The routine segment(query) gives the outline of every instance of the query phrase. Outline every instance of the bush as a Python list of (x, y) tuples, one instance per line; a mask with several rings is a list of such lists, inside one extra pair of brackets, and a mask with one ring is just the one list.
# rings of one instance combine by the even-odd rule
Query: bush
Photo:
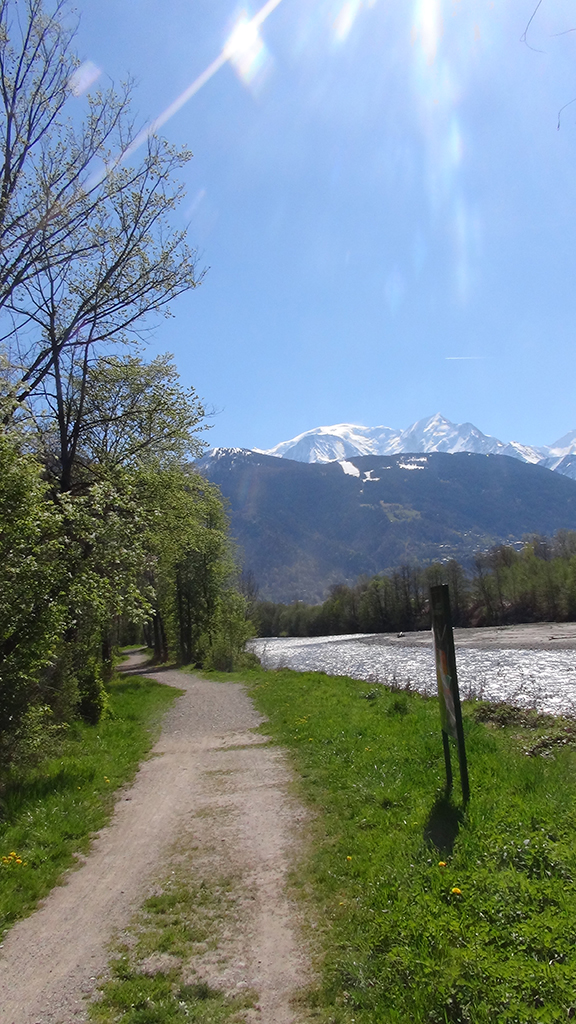
[(251, 656), (244, 650), (246, 642), (254, 633), (253, 625), (245, 616), (245, 602), (243, 597), (233, 589), (224, 591), (218, 604), (213, 620), (211, 631), (203, 636), (201, 643), (202, 657), (202, 664), (205, 668), (229, 672), (249, 666)]

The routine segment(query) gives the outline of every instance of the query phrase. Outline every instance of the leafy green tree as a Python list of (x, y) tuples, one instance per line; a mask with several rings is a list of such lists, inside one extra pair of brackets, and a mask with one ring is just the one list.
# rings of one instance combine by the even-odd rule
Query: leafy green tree
[(1, 0), (0, 5), (0, 157), (3, 163), (0, 191), (0, 308), (3, 344), (9, 359), (11, 389), (6, 420), (28, 402), (37, 415), (54, 421), (62, 490), (69, 490), (93, 360), (111, 345), (122, 345), (138, 339), (144, 323), (152, 315), (168, 311), (169, 302), (201, 281), (194, 251), (187, 246), (185, 231), (175, 229), (170, 218), (185, 192), (174, 176), (191, 155), (154, 136), (145, 141), (138, 159), (130, 148), (136, 136), (129, 85), (118, 94), (110, 90), (89, 95), (84, 119), (65, 118), (77, 61), (72, 49), (73, 33), (66, 25), (70, 7), (59, 0), (52, 7), (39, 0), (29, 0), (20, 8), (14, 0)]
[(156, 596), (155, 610), (151, 625), (150, 638), (157, 659), (165, 660), (170, 653), (184, 663), (213, 663), (224, 660), (233, 661), (240, 653), (246, 639), (254, 631), (247, 623), (245, 599), (236, 591), (237, 571), (228, 536), (228, 523), (219, 490), (194, 471), (174, 467), (167, 470), (141, 475), (142, 503), (157, 513), (149, 541), (153, 555), (153, 570), (150, 577)]
[[(139, 355), (101, 355), (88, 369), (85, 381), (80, 377), (70, 384), (66, 405), (66, 420), (68, 433), (69, 489), (78, 494), (98, 480), (112, 477), (119, 471), (132, 472), (145, 468), (179, 466), (201, 454), (205, 446), (198, 434), (204, 430), (204, 409), (193, 388), (182, 387), (172, 355), (164, 354), (147, 363)], [(62, 474), (61, 447), (59, 431), (55, 420), (45, 416), (37, 423), (40, 453), (54, 480), (59, 484)]]
[(193, 389), (181, 386), (171, 355), (144, 362), (135, 349), (152, 316), (169, 313), (170, 300), (200, 283), (195, 253), (171, 218), (184, 193), (175, 175), (192, 154), (174, 149), (158, 137), (147, 138), (137, 158), (130, 86), (87, 96), (84, 116), (66, 117), (78, 61), (73, 50), (74, 32), (66, 0), (0, 0), (0, 422), (0, 588), (0, 748), (18, 745), (28, 717), (37, 732), (43, 714), (64, 721), (78, 713), (96, 722), (106, 703), (104, 683), (111, 664), (112, 627), (118, 619), (152, 626), (157, 656), (231, 665), (250, 631), (244, 599), (235, 590), (237, 571), (227, 535), (227, 521), (219, 493), (190, 468), (189, 461), (202, 453), (203, 407)]
[(12, 757), (27, 714), (31, 708), (49, 705), (50, 694), (41, 684), (42, 673), (57, 656), (62, 635), (68, 624), (68, 610), (63, 592), (69, 579), (65, 563), (63, 527), (60, 511), (46, 499), (46, 487), (41, 478), (40, 468), (33, 458), (20, 453), (13, 440), (0, 436), (0, 758), (3, 764)]

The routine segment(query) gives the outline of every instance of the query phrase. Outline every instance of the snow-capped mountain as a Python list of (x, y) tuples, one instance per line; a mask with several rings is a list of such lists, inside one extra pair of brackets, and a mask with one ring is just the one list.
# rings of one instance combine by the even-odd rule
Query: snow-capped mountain
[(333, 426), (315, 428), (287, 441), (280, 443), (270, 450), (255, 449), (258, 453), (287, 458), (302, 462), (329, 462), (361, 455), (380, 454), (397, 450), (391, 447), (398, 436), (398, 431), (387, 427), (378, 427), (372, 428), (349, 424), (340, 424)]
[(391, 455), (404, 453), (459, 452), (506, 455), (528, 463), (540, 464), (547, 468), (576, 479), (576, 429), (549, 446), (531, 447), (514, 441), (506, 443), (483, 433), (471, 423), (454, 424), (439, 413), (415, 423), (403, 431), (384, 426), (368, 427), (352, 424), (339, 424), (314, 428), (267, 450), (255, 449), (260, 453), (301, 462), (330, 462), (366, 455)]

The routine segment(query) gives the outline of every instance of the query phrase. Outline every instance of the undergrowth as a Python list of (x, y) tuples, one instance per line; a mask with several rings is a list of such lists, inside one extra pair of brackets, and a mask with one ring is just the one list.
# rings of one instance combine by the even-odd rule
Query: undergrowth
[(88, 849), (92, 835), (106, 823), (112, 810), (115, 790), (132, 778), (140, 761), (149, 751), (159, 728), (163, 713), (181, 691), (157, 683), (144, 677), (118, 677), (109, 684), (109, 714), (95, 726), (76, 722), (65, 731), (54, 756), (33, 767), (13, 769), (4, 781), (0, 794), (0, 936), (16, 920), (30, 913), (55, 884), (63, 871), (74, 863), (75, 855)]
[(323, 979), (309, 999), (326, 1021), (362, 1024), (532, 1024), (566, 1020), (576, 1013), (576, 857), (574, 838), (576, 823), (575, 755), (572, 724), (475, 704), (463, 706), (472, 799), (467, 806), (444, 790), (444, 767), (437, 700), (324, 674), (261, 670), (243, 673), (259, 708), (269, 720), (262, 729), (292, 752), (302, 794), (315, 811), (315, 844), (307, 866), (296, 879), (307, 899), (313, 899), (325, 946)]

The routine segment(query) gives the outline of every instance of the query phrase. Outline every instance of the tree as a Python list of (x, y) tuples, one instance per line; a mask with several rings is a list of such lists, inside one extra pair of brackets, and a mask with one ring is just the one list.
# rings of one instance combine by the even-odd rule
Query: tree
[(11, 366), (10, 403), (5, 422), (26, 402), (32, 403), (37, 416), (53, 416), (57, 425), (62, 491), (70, 488), (77, 443), (78, 427), (69, 420), (72, 405), (77, 420), (82, 418), (91, 366), (107, 346), (138, 340), (148, 315), (166, 311), (171, 300), (200, 282), (195, 252), (186, 245), (186, 232), (172, 227), (171, 216), (184, 194), (174, 175), (191, 156), (188, 150), (176, 150), (157, 136), (147, 139), (142, 158), (132, 167), (122, 159), (136, 136), (129, 84), (118, 94), (112, 89), (89, 96), (87, 115), (77, 123), (64, 117), (70, 79), (77, 62), (72, 50), (73, 31), (65, 27), (67, 4), (60, 0), (48, 11), (40, 0), (27, 0), (23, 20), (15, 16), (16, 0), (0, 0), (0, 136), (2, 140), (3, 190), (1, 195), (0, 234), (3, 245), (0, 261), (0, 310), (3, 326), (1, 337)]
[(145, 471), (140, 474), (141, 505), (155, 511), (155, 521), (150, 533), (151, 562), (149, 579), (155, 592), (154, 614), (149, 629), (149, 641), (158, 660), (166, 660), (170, 652), (183, 663), (202, 663), (228, 667), (241, 652), (245, 641), (253, 631), (247, 620), (245, 599), (236, 591), (237, 570), (228, 536), (228, 522), (218, 489), (193, 470), (180, 467), (169, 467), (162, 470)]
[(62, 595), (67, 582), (67, 568), (63, 560), (63, 535), (61, 514), (54, 505), (46, 500), (46, 486), (42, 481), (39, 467), (32, 457), (20, 454), (14, 441), (0, 436), (0, 766), (10, 759), (25, 717), (31, 706), (47, 705), (47, 698), (40, 684), (41, 673), (57, 654), (62, 634), (68, 624), (67, 607)]
[(148, 138), (139, 160), (134, 159), (130, 85), (89, 95), (84, 117), (66, 114), (76, 66), (67, 0), (0, 0), (0, 425), (0, 695), (0, 743), (9, 761), (31, 722), (38, 736), (48, 716), (65, 722), (77, 714), (96, 722), (105, 704), (105, 677), (111, 662), (111, 630), (119, 617), (137, 624), (152, 623), (158, 655), (230, 664), (249, 632), (242, 598), (233, 591), (236, 571), (227, 537), (227, 522), (219, 493), (192, 469), (188, 460), (202, 454), (203, 407), (193, 389), (181, 386), (171, 355), (145, 362), (135, 350), (153, 315), (169, 312), (169, 301), (200, 282), (195, 252), (187, 246), (185, 231), (174, 228), (171, 215), (184, 194), (175, 173), (191, 156), (156, 137)]
[[(197, 436), (204, 428), (204, 409), (193, 388), (182, 387), (172, 355), (164, 354), (147, 363), (142, 358), (131, 355), (98, 356), (88, 368), (85, 379), (81, 376), (71, 381), (65, 401), (66, 447), (68, 462), (67, 476), (69, 488), (80, 492), (96, 480), (112, 476), (119, 470), (132, 471), (153, 466), (165, 468), (182, 465), (189, 458), (199, 458), (206, 444)], [(53, 479), (61, 482), (63, 473), (61, 437), (57, 418), (43, 415), (37, 419), (41, 455)]]

